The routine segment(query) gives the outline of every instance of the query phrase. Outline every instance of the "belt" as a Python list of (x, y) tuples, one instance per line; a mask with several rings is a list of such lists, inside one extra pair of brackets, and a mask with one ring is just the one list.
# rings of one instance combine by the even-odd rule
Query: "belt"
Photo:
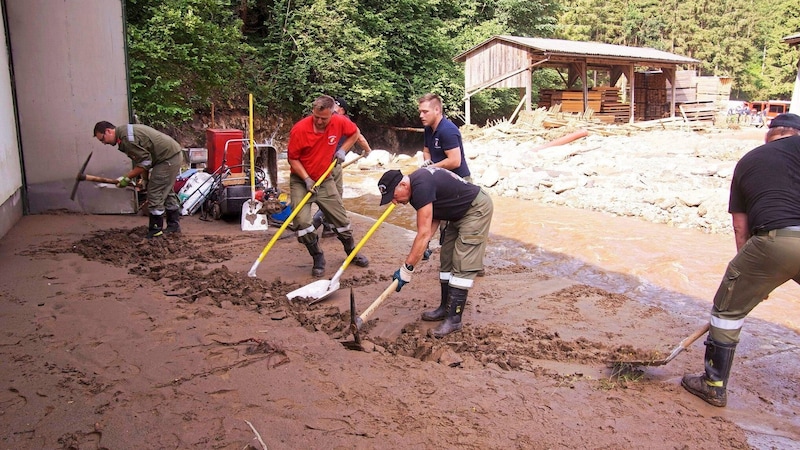
[(790, 226), (784, 228), (772, 230), (757, 230), (755, 233), (756, 236), (767, 236), (796, 237), (800, 237), (800, 226)]

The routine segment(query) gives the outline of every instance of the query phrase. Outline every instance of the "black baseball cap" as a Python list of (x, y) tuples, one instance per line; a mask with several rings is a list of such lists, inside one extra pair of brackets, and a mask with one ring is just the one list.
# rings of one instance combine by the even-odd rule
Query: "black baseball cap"
[(397, 186), (403, 179), (403, 175), (400, 170), (389, 170), (383, 174), (378, 183), (378, 187), (381, 194), (381, 200), (380, 204), (381, 206), (386, 204), (392, 202), (394, 195), (394, 191)]
[(346, 110), (348, 109), (347, 104), (347, 103), (344, 98), (340, 97), (336, 97), (335, 100), (335, 104)]
[(778, 115), (770, 121), (769, 128), (782, 127), (792, 128), (800, 130), (800, 116), (792, 113), (783, 113)]

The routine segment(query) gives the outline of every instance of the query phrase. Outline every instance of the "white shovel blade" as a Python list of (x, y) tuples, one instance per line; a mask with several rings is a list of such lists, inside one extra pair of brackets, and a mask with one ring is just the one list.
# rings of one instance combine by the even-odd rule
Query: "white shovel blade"
[(313, 304), (324, 299), (334, 292), (339, 289), (340, 285), (338, 281), (333, 284), (328, 280), (319, 280), (299, 288), (287, 294), (287, 298), (291, 301), (296, 297), (310, 298), (314, 299)]
[(241, 231), (260, 231), (268, 229), (268, 220), (266, 214), (258, 214), (257, 212), (262, 208), (262, 203), (254, 200), (246, 200), (242, 206), (241, 227)]

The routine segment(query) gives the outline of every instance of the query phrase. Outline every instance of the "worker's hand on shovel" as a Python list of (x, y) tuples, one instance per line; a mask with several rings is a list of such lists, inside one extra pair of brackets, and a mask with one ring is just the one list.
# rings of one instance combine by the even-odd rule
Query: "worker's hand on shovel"
[(345, 162), (346, 156), (346, 152), (342, 149), (341, 148), (336, 150), (335, 155), (334, 155), (339, 164), (343, 164)]
[(396, 288), (396, 292), (400, 292), (400, 291), (405, 284), (411, 282), (414, 267), (404, 263), (393, 275), (392, 279), (398, 281), (398, 284)]
[(313, 179), (309, 177), (306, 177), (305, 180), (304, 180), (308, 191), (311, 192), (315, 193), (317, 192), (317, 188)]
[(125, 176), (120, 176), (122, 177), (117, 178), (117, 182), (116, 186), (119, 188), (124, 188), (130, 185), (131, 184), (131, 180), (129, 177)]

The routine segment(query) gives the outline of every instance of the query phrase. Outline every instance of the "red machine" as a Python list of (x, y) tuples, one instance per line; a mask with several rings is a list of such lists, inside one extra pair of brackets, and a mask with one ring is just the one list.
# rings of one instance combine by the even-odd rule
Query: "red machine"
[(208, 151), (207, 172), (213, 173), (223, 166), (223, 159), (225, 166), (229, 167), (232, 173), (239, 173), (243, 172), (243, 147), (244, 135), (242, 130), (234, 129), (210, 129), (206, 129), (206, 146)]

